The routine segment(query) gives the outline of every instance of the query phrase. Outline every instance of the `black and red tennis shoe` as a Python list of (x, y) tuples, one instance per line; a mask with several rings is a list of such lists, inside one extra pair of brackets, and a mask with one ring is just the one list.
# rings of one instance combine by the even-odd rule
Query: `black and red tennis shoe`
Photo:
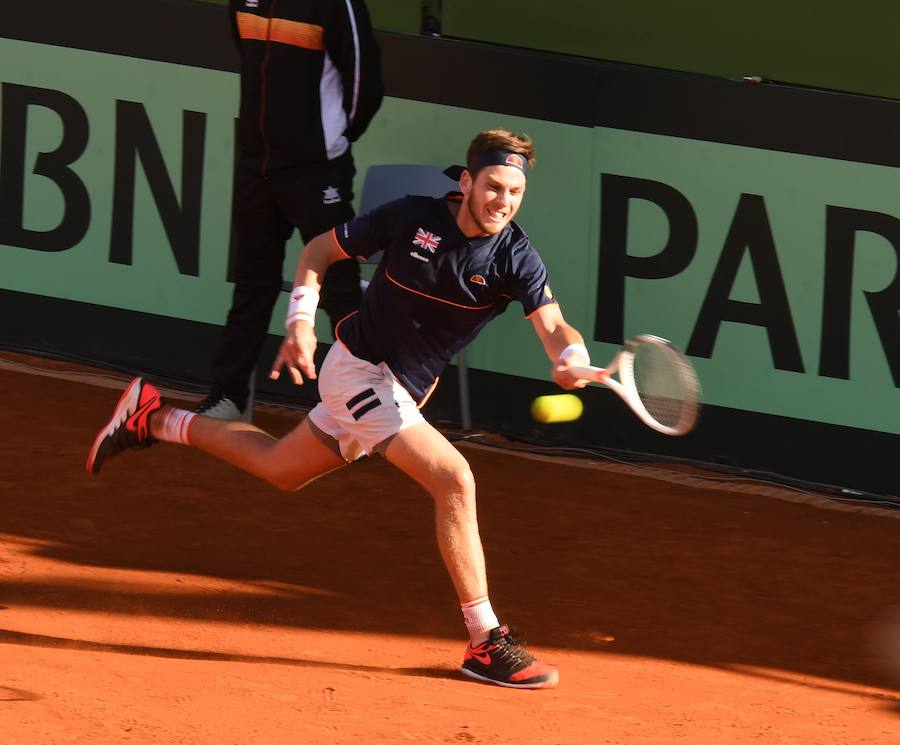
[(161, 395), (153, 385), (139, 377), (133, 379), (119, 400), (109, 421), (97, 435), (87, 459), (86, 468), (89, 473), (98, 474), (105, 461), (127, 449), (148, 447), (155, 441), (150, 432), (150, 415), (162, 406)]
[(554, 688), (558, 684), (559, 676), (556, 668), (540, 662), (524, 649), (525, 643), (514, 636), (514, 631), (505, 625), (492, 630), (487, 641), (474, 647), (468, 644), (461, 671), (464, 675), (477, 680), (506, 687), (531, 689)]

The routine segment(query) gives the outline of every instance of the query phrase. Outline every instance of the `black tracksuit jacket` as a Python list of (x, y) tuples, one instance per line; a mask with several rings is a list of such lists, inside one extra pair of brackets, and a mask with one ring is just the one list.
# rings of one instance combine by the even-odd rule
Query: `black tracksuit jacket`
[(239, 166), (267, 176), (323, 163), (342, 156), (363, 133), (380, 106), (383, 96), (379, 53), (366, 6), (362, 0), (231, 0), (231, 21), (242, 59), (240, 117), (238, 127)]

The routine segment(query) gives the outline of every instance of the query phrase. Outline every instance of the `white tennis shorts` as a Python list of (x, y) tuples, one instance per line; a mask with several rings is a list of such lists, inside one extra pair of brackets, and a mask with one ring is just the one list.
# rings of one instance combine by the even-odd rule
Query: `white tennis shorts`
[(425, 421), (414, 400), (385, 364), (374, 365), (352, 355), (342, 343), (335, 342), (326, 356), (318, 375), (318, 385), (321, 401), (309, 413), (308, 418), (319, 435), (323, 433), (337, 442), (342, 457), (349, 462), (374, 452), (377, 446), (402, 430)]

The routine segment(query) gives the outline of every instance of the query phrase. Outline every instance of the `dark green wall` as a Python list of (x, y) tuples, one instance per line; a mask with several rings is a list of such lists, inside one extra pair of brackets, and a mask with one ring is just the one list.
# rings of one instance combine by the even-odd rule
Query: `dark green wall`
[[(420, 29), (421, 15), (421, 0), (366, 0), (375, 27), (380, 30), (386, 30), (404, 33), (418, 33)], [(227, 4), (229, 0), (194, 0), (216, 4)]]
[[(770, 80), (900, 99), (900, 46), (896, 41), (900, 7), (894, 0), (860, 0), (852, 4), (802, 0), (759, 0), (745, 5), (714, 0), (685, 0), (679, 4), (657, 0), (569, 0), (563, 3), (549, 3), (544, 0), (443, 0), (443, 35), (731, 78), (754, 74)], [(421, 0), (367, 0), (377, 29), (417, 34), (419, 27)], [(514, 74), (510, 72), (484, 71), (488, 74)]]
[(444, 0), (444, 34), (617, 61), (736, 78), (751, 74), (778, 81), (889, 97), (900, 98), (900, 49), (895, 38), (900, 5), (889, 0), (861, 0), (852, 4), (802, 0), (758, 0), (748, 4), (728, 3), (717, 0), (687, 0), (679, 3), (639, 0), (625, 3), (608, 0), (570, 0), (564, 3), (548, 3), (541, 0)]

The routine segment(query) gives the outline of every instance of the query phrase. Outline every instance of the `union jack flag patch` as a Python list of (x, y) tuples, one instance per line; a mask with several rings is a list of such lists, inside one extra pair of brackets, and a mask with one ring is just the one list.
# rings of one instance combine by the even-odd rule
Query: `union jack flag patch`
[(417, 230), (416, 235), (412, 242), (412, 244), (420, 247), (434, 254), (442, 238), (420, 227)]

